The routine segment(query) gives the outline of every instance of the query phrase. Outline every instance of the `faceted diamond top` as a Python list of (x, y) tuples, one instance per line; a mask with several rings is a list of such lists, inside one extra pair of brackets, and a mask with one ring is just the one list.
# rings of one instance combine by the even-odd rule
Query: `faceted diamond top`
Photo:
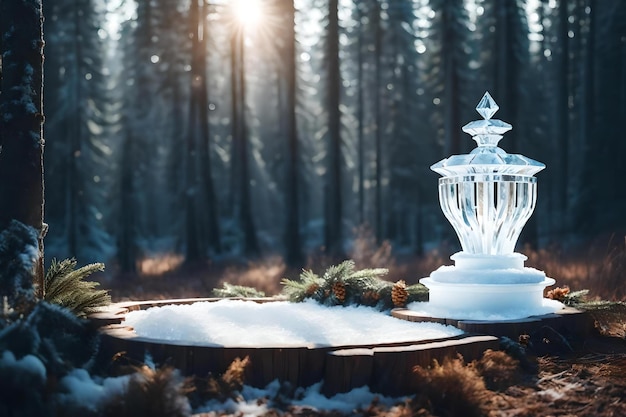
[(478, 104), (476, 108), (477, 112), (486, 120), (489, 120), (500, 108), (487, 91), (484, 95)]
[(476, 108), (477, 111), (485, 120), (472, 121), (463, 127), (463, 131), (471, 135), (477, 143), (479, 147), (490, 146), (496, 147), (503, 134), (513, 127), (509, 124), (497, 119), (490, 119), (500, 108), (487, 91), (485, 93)]

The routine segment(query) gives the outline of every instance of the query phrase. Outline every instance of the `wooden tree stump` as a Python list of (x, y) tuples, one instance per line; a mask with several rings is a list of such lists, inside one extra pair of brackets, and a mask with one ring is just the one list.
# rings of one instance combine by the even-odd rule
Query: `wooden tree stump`
[[(185, 374), (206, 377), (208, 373), (219, 374), (224, 373), (233, 360), (247, 356), (251, 359), (245, 375), (246, 384), (262, 387), (276, 379), (302, 388), (323, 381), (322, 392), (328, 396), (366, 385), (375, 392), (395, 396), (414, 393), (417, 387), (413, 370), (415, 366), (429, 367), (435, 359), (441, 362), (446, 358), (453, 358), (460, 354), (468, 362), (480, 358), (486, 349), (498, 350), (500, 345), (500, 336), (506, 336), (516, 340), (520, 334), (531, 334), (545, 329), (565, 335), (585, 336), (593, 330), (593, 324), (587, 314), (574, 309), (568, 308), (556, 313), (519, 320), (492, 322), (434, 318), (440, 323), (457, 326), (468, 333), (463, 335), (437, 340), (354, 346), (318, 346), (312, 345), (260, 347), (228, 347), (212, 344), (184, 343), (138, 337), (131, 328), (124, 326), (123, 318), (126, 312), (160, 305), (175, 304), (187, 304), (199, 301), (215, 301), (219, 299), (186, 299), (121, 303), (91, 317), (97, 324), (114, 323), (101, 328), (103, 337), (101, 353), (107, 357), (123, 352), (136, 363), (141, 363), (149, 353), (156, 364), (168, 364), (179, 369)], [(412, 321), (433, 321), (433, 318), (423, 317), (404, 309), (395, 309), (392, 315)], [(270, 302), (266, 299), (257, 301)]]

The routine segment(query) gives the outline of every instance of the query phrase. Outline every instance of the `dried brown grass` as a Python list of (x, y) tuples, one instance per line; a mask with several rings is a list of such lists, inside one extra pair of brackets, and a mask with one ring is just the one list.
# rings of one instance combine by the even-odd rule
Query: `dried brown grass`
[(522, 251), (528, 258), (526, 265), (545, 271), (548, 276), (554, 278), (560, 286), (568, 285), (572, 290), (589, 289), (591, 298), (615, 301), (626, 300), (626, 238), (618, 239), (614, 236), (597, 238), (573, 248), (565, 249), (557, 246), (536, 250), (527, 246)]
[(210, 375), (207, 381), (205, 390), (203, 390), (209, 398), (224, 401), (229, 398), (233, 399), (237, 399), (245, 381), (245, 372), (251, 362), (248, 356), (242, 358), (237, 358), (231, 363), (226, 371), (221, 375)]
[(168, 272), (174, 271), (182, 265), (184, 261), (184, 257), (182, 255), (173, 253), (165, 253), (152, 256), (147, 256), (137, 261), (137, 267), (139, 275), (154, 276), (162, 275)]
[(416, 402), (434, 414), (438, 416), (455, 416), (478, 417), (484, 415), (483, 406), (489, 395), (485, 382), (475, 367), (466, 365), (460, 354), (458, 358), (446, 359), (441, 363), (435, 360), (432, 366), (426, 368), (417, 366), (413, 369), (416, 380), (417, 393)]
[(489, 414), (488, 404), (495, 394), (493, 391), (503, 391), (515, 384), (519, 384), (525, 376), (518, 361), (502, 351), (487, 350), (480, 359), (467, 364), (460, 355), (455, 358), (447, 358), (440, 363), (435, 360), (431, 366), (426, 368), (417, 366), (413, 369), (415, 378), (416, 395), (410, 404), (414, 415), (461, 416), (484, 416)]
[(131, 377), (125, 390), (119, 395), (110, 397), (104, 407), (104, 416), (127, 417), (146, 416), (157, 417), (182, 417), (191, 415), (191, 408), (187, 394), (193, 390), (189, 379), (183, 378), (178, 370), (168, 367), (154, 370), (145, 365), (137, 368), (135, 373)]
[(374, 233), (370, 227), (365, 224), (354, 229), (353, 247), (349, 253), (349, 257), (355, 262), (356, 269), (383, 268), (392, 268), (396, 266), (396, 261), (392, 253), (392, 245), (388, 240), (384, 240), (379, 244)]
[[(161, 256), (143, 259), (139, 264), (139, 274), (135, 276), (123, 276), (102, 284), (110, 289), (114, 300), (133, 299), (154, 299), (210, 296), (212, 289), (220, 287), (225, 283), (254, 287), (270, 295), (278, 294), (283, 289), (279, 281), (286, 276), (297, 276), (301, 271), (289, 269), (281, 257), (274, 256), (245, 263), (231, 261), (209, 262), (193, 266), (183, 264), (181, 255), (165, 254)], [(567, 286), (573, 290), (590, 289), (589, 298), (617, 301), (626, 299), (626, 241), (612, 237), (600, 237), (576, 248), (551, 247), (539, 249), (534, 249), (528, 246), (521, 250), (528, 258), (526, 265), (545, 271), (548, 276), (556, 279), (558, 286)], [(354, 230), (352, 250), (345, 256), (354, 260), (357, 269), (372, 268), (387, 268), (389, 272), (386, 279), (392, 282), (403, 280), (409, 285), (414, 284), (441, 266), (453, 264), (448, 257), (454, 252), (454, 248), (443, 245), (421, 256), (395, 255), (389, 241), (378, 243), (370, 228), (361, 227)], [(320, 270), (344, 260), (331, 258), (320, 251), (308, 257), (306, 269)]]
[(399, 259), (394, 255), (391, 241), (385, 240), (379, 244), (371, 228), (367, 226), (361, 226), (354, 229), (353, 234), (353, 246), (348, 255), (355, 263), (357, 269), (376, 268), (385, 268), (389, 270), (386, 279), (392, 282), (403, 280), (408, 284), (415, 284), (422, 278), (427, 276), (442, 265), (450, 263), (449, 257), (453, 250), (445, 245), (443, 245), (421, 256), (403, 257)]
[(225, 283), (244, 286), (253, 287), (269, 295), (273, 294), (277, 294), (283, 289), (279, 281), (286, 275), (287, 267), (282, 257), (275, 256), (258, 261), (250, 262), (244, 265), (230, 266), (224, 270), (219, 279), (217, 287), (221, 286)]
[(488, 348), (483, 354), (481, 359), (471, 364), (482, 377), (488, 389), (493, 390), (503, 390), (519, 382), (523, 375), (519, 361), (513, 358), (503, 351), (495, 351)]

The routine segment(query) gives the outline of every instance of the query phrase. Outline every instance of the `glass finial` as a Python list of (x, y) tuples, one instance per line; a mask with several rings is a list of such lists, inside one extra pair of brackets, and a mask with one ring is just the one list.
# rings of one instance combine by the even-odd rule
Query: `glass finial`
[(477, 111), (485, 120), (472, 121), (463, 127), (463, 131), (471, 135), (477, 143), (479, 147), (496, 147), (503, 134), (512, 129), (511, 125), (500, 120), (491, 118), (500, 108), (487, 91), (486, 91), (476, 108)]
[(478, 104), (476, 108), (477, 112), (486, 120), (489, 120), (500, 108), (487, 91), (484, 95)]

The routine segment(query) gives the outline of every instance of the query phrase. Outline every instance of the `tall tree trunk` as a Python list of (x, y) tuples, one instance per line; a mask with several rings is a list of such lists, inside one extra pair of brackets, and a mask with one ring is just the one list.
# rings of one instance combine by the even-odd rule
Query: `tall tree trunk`
[(326, 47), (326, 58), (328, 71), (327, 92), (328, 134), (329, 147), (328, 154), (328, 170), (326, 178), (327, 197), (326, 208), (325, 243), (328, 253), (338, 257), (343, 256), (342, 233), (342, 186), (341, 157), (341, 139), (340, 98), (341, 80), (339, 60), (339, 34), (338, 11), (338, 0), (329, 0), (327, 40)]
[[(581, 79), (581, 90), (579, 103), (580, 111), (578, 118), (578, 136), (580, 141), (577, 152), (581, 161), (579, 172), (579, 190), (573, 212), (572, 224), (576, 224), (586, 232), (590, 232), (591, 221), (599, 214), (594, 210), (594, 188), (599, 180), (596, 173), (598, 157), (597, 152), (592, 152), (591, 141), (594, 136), (595, 106), (594, 100), (595, 80), (595, 60), (596, 0), (587, 0), (578, 5), (579, 11), (578, 21), (579, 43), (580, 53), (584, 56), (578, 62)], [(586, 39), (583, 44), (584, 29), (587, 25)], [(586, 14), (585, 7), (589, 7), (590, 12)]]
[(34, 274), (35, 284), (40, 297), (43, 293), (43, 283), (44, 275), (43, 262), (45, 226), (43, 219), (44, 193), (43, 172), (43, 44), (43, 21), (42, 4), (40, 0), (3, 0), (0, 4), (0, 35), (3, 39), (2, 48), (2, 75), (0, 91), (0, 147), (0, 229), (5, 230), (13, 219), (38, 230), (38, 251)]
[(245, 113), (246, 103), (244, 51), (244, 36), (243, 27), (235, 29), (231, 40), (232, 88), (233, 170), (233, 177), (238, 200), (236, 210), (240, 229), (244, 237), (243, 253), (248, 256), (255, 256), (260, 252), (251, 210), (251, 198), (248, 150), (248, 136)]
[(569, 154), (570, 150), (569, 125), (569, 105), (570, 57), (569, 43), (568, 0), (560, 0), (559, 5), (559, 38), (562, 50), (561, 50), (559, 78), (560, 81), (558, 89), (557, 113), (559, 142), (559, 153), (561, 157), (559, 174), (560, 180), (560, 204), (562, 216), (561, 215), (561, 230), (567, 227), (567, 220), (566, 215), (569, 205), (568, 197), (569, 179)]
[(137, 272), (136, 260), (137, 256), (137, 251), (135, 239), (136, 235), (136, 211), (135, 198), (136, 194), (134, 174), (133, 151), (133, 139), (128, 131), (124, 138), (124, 142), (122, 146), (121, 168), (120, 213), (120, 227), (121, 231), (118, 241), (118, 246), (120, 267), (121, 271), (133, 275)]
[(362, 6), (356, 3), (358, 28), (357, 49), (357, 108), (356, 112), (357, 124), (357, 137), (358, 157), (357, 161), (358, 167), (358, 210), (359, 216), (358, 220), (360, 225), (365, 224), (365, 215), (364, 211), (365, 205), (365, 194), (364, 190), (365, 174), (364, 114), (364, 102), (363, 61), (363, 50), (365, 30), (363, 22), (363, 15)]
[(285, 97), (283, 116), (285, 120), (287, 144), (287, 150), (285, 183), (286, 195), (285, 201), (286, 207), (285, 241), (286, 247), (286, 261), (291, 266), (302, 266), (302, 256), (300, 232), (299, 211), (299, 144), (296, 120), (296, 50), (295, 27), (295, 7), (293, 1), (285, 1), (286, 6), (287, 24), (285, 31), (286, 44), (284, 51), (284, 78), (287, 85)]
[(184, 118), (183, 95), (179, 69), (174, 65), (170, 65), (168, 68), (170, 79), (174, 80), (172, 86), (172, 105), (173, 110), (172, 121), (173, 143), (170, 144), (168, 182), (168, 193), (177, 197), (172, 200), (167, 221), (170, 223), (171, 234), (176, 236), (175, 250), (184, 253), (185, 242), (184, 238), (186, 231), (184, 226), (186, 217), (184, 211), (187, 205), (186, 194), (186, 175), (184, 171), (186, 150), (184, 146), (180, 146), (181, 143), (186, 143), (187, 138), (184, 136), (185, 126)]
[(221, 252), (221, 236), (218, 221), (218, 209), (213, 180), (210, 153), (210, 136), (207, 70), (207, 49), (205, 43), (208, 37), (207, 12), (205, 1), (201, 0), (197, 8), (198, 18), (198, 26), (193, 44), (193, 72), (198, 81), (197, 87), (191, 91), (195, 95), (198, 103), (196, 117), (200, 130), (200, 136), (198, 142), (198, 148), (200, 159), (200, 166), (204, 188), (204, 193), (206, 201), (207, 221), (209, 244), (216, 253)]
[[(516, 50), (518, 48), (515, 31), (521, 24), (515, 21), (518, 17), (517, 0), (496, 0), (496, 49), (497, 53), (496, 62), (496, 74), (495, 79), (496, 87), (494, 95), (497, 101), (505, 104), (499, 116), (504, 120), (516, 125), (519, 96), (516, 94), (519, 84), (519, 64), (516, 54), (521, 52)], [(506, 147), (509, 153), (515, 153), (517, 148), (516, 128), (506, 134), (507, 143)]]
[(444, 117), (445, 155), (457, 154), (461, 153), (460, 130), (460, 117), (459, 104), (460, 96), (458, 75), (457, 50), (460, 41), (457, 37), (455, 29), (455, 12), (457, 7), (461, 8), (462, 6), (455, 3), (451, 4), (445, 1), (442, 19), (443, 41), (442, 50), (443, 58), (444, 82)]
[(381, 107), (381, 73), (382, 43), (383, 33), (381, 21), (381, 7), (377, 1), (373, 11), (373, 22), (375, 33), (375, 66), (374, 97), (375, 139), (375, 185), (375, 230), (376, 242), (380, 245), (383, 240), (383, 222), (382, 215), (383, 211), (382, 202), (382, 172), (383, 168), (382, 157), (382, 131), (381, 126), (382, 122)]
[(67, 160), (68, 167), (65, 187), (67, 209), (66, 216), (66, 226), (68, 253), (76, 256), (79, 249), (79, 223), (81, 200), (84, 198), (82, 194), (82, 185), (79, 179), (80, 173), (79, 165), (82, 160), (82, 111), (81, 106), (82, 94), (82, 78), (83, 50), (81, 41), (83, 20), (80, 12), (83, 6), (80, 0), (75, 0), (74, 5), (74, 76), (74, 95), (71, 100), (74, 107), (73, 115), (67, 119), (70, 145), (68, 149)]
[[(186, 171), (186, 177), (185, 181), (186, 193), (185, 197), (186, 205), (186, 263), (194, 263), (204, 259), (204, 254), (201, 248), (201, 237), (199, 233), (197, 208), (198, 202), (198, 193), (199, 185), (197, 167), (198, 158), (197, 151), (198, 107), (199, 106), (198, 91), (201, 86), (197, 57), (195, 55), (192, 62), (191, 79), (191, 86), (189, 110), (189, 120), (187, 136)], [(197, 52), (199, 41), (198, 36), (199, 18), (197, 6), (197, 0), (193, 0), (191, 4), (189, 16), (190, 20), (189, 32), (192, 39), (192, 50), (197, 56)]]

